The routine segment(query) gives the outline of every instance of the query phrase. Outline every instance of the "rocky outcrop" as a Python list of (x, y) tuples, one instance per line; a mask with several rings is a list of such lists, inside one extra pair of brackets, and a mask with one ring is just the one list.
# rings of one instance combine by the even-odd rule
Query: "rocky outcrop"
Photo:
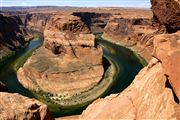
[(179, 30), (180, 30), (180, 1), (178, 0), (151, 0), (153, 15), (154, 13), (154, 19), (160, 23), (161, 25), (165, 25), (167, 29), (167, 31), (173, 33), (171, 32), (175, 32)]
[(27, 35), (22, 33), (24, 32), (22, 25), (22, 22), (19, 17), (15, 16), (8, 17), (0, 15), (0, 27), (1, 25), (0, 32), (0, 41), (1, 45), (3, 45), (7, 47), (12, 50), (24, 45), (26, 42), (24, 38), (24, 35)]
[(86, 24), (88, 28), (90, 28), (91, 31), (95, 33), (98, 33), (103, 32), (106, 25), (111, 15), (112, 17), (112, 14), (110, 13), (104, 13), (88, 12), (75, 12), (71, 14), (75, 15), (73, 16), (76, 16), (80, 17), (82, 21)]
[(54, 13), (49, 14), (51, 13), (28, 13), (23, 15), (22, 13), (20, 16), (24, 24), (27, 29), (36, 31), (41, 32), (43, 33), (46, 25), (48, 21), (53, 14)]
[[(29, 34), (36, 34), (40, 32), (41, 33), (43, 33), (46, 25), (48, 21), (55, 13), (38, 12), (34, 11), (35, 12), (19, 11), (14, 12), (10, 11), (6, 12), (4, 11), (2, 14), (6, 16), (18, 16), (18, 17), (21, 21), (21, 23), (26, 30)], [(35, 32), (37, 33), (32, 33)]]
[(18, 94), (13, 94), (2, 92), (0, 92), (0, 119), (3, 120), (37, 120), (53, 120), (53, 119), (50, 114), (48, 110), (47, 106), (36, 100), (27, 98), (28, 97), (24, 97)]
[(14, 51), (19, 48), (23, 46), (24, 46), (27, 41), (28, 40), (32, 37), (28, 35), (22, 25), (22, 22), (20, 18), (16, 16), (11, 16), (7, 17), (7, 16), (0, 15), (0, 27), (1, 25), (0, 30), (0, 60), (3, 60), (12, 54), (13, 52)]
[(164, 72), (173, 88), (176, 94), (180, 101), (180, 61), (179, 63), (180, 57), (180, 30), (179, 32), (172, 34), (164, 34), (156, 36), (155, 35), (154, 42), (154, 47), (155, 45), (154, 53), (153, 55), (162, 62), (162, 65)]
[(151, 19), (145, 18), (124, 18), (120, 16), (122, 15), (113, 15), (115, 16), (111, 17), (106, 27), (105, 28), (103, 36), (106, 39), (114, 43), (122, 45), (132, 49), (133, 50), (138, 53), (142, 56), (148, 61), (151, 59), (151, 55), (153, 50), (153, 36), (162, 32), (163, 32), (161, 29), (161, 31), (154, 27), (152, 25)]
[[(47, 96), (58, 104), (59, 100), (70, 99), (78, 94), (82, 92), (87, 91), (97, 84), (102, 78), (104, 72), (102, 64), (102, 48), (95, 45), (95, 38), (94, 36), (83, 22), (77, 17), (70, 15), (65, 16), (61, 16), (55, 15), (49, 22), (46, 27), (44, 33), (45, 40), (43, 46), (35, 52), (33, 54), (24, 65), (23, 67), (19, 69), (18, 74), (18, 78), (20, 82), (24, 87), (37, 92), (41, 91), (52, 94), (51, 96)], [(67, 96), (67, 98), (63, 98), (63, 96)]]
[(141, 70), (131, 85), (121, 93), (117, 94), (114, 94), (107, 97), (106, 98), (97, 100), (90, 105), (83, 113), (81, 117), (81, 119), (93, 119), (145, 119), (178, 119), (179, 104), (178, 106), (178, 104), (174, 102), (172, 91), (168, 88), (165, 87), (166, 79), (167, 81), (166, 77), (163, 72), (163, 68), (160, 61), (158, 59), (154, 58), (150, 61), (150, 62), (148, 66)]

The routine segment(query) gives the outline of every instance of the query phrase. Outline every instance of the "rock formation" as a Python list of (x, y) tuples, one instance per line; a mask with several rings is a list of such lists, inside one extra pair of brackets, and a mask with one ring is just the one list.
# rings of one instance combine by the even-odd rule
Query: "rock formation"
[(162, 30), (158, 30), (158, 28), (157, 27), (153, 27), (152, 24), (151, 19), (147, 18), (129, 18), (123, 17), (120, 15), (115, 15), (111, 17), (106, 27), (105, 28), (103, 36), (106, 39), (114, 43), (122, 45), (132, 49), (136, 52), (138, 53), (142, 56), (148, 61), (151, 59), (151, 55), (153, 50), (153, 42), (152, 38), (153, 36), (162, 32), (164, 31)]
[(48, 110), (47, 105), (43, 104), (40, 102), (36, 100), (25, 97), (22, 96), (18, 94), (14, 94), (10, 93), (0, 92), (0, 119), (3, 120), (37, 120), (53, 120), (53, 119), (50, 114)]
[(28, 13), (24, 15), (20, 15), (21, 19), (23, 19), (23, 22), (25, 26), (27, 29), (36, 31), (40, 32), (44, 33), (43, 32), (48, 21), (53, 14), (54, 13), (49, 14), (51, 13)]
[(179, 79), (180, 66), (178, 61), (180, 58), (180, 51), (179, 32), (172, 34), (165, 34), (157, 35), (153, 37), (154, 48), (153, 57), (148, 66), (143, 69), (136, 77), (131, 85), (125, 90), (121, 93), (112, 95), (103, 99), (97, 100), (84, 111), (80, 119), (105, 119), (103, 118), (110, 119), (180, 119), (180, 112), (179, 114), (180, 107), (174, 100), (174, 98), (171, 89), (167, 88), (166, 85), (167, 80), (169, 80), (178, 98), (180, 94), (179, 89), (179, 83), (180, 77)]
[[(136, 48), (136, 51), (146, 58), (151, 59), (147, 67), (141, 70), (132, 83), (129, 87), (122, 92), (118, 94), (114, 94), (102, 99), (97, 100), (90, 105), (83, 113), (79, 119), (180, 119), (180, 108), (179, 104), (175, 102), (175, 96), (172, 91), (174, 91), (178, 98), (180, 98), (180, 86), (179, 82), (180, 78), (179, 76), (180, 72), (180, 65), (178, 61), (180, 58), (180, 31), (173, 34), (160, 34), (162, 33), (166, 33), (166, 29), (164, 29), (161, 25), (158, 29), (150, 23), (144, 19), (127, 19), (115, 16), (110, 20), (105, 29), (104, 37), (113, 42), (121, 44), (131, 48)], [(178, 30), (178, 18), (176, 13), (180, 12), (178, 7), (179, 1), (169, 0), (163, 2), (163, 0), (158, 1), (156, 0), (152, 0), (154, 16), (158, 18), (159, 22), (167, 27), (167, 32), (172, 32)], [(150, 52), (141, 53), (142, 47), (145, 50), (150, 50)], [(173, 89), (169, 89), (168, 82), (169, 81)], [(173, 10), (173, 13), (169, 12)], [(150, 45), (151, 49), (148, 49)], [(150, 57), (152, 53), (153, 57)], [(172, 15), (174, 17), (171, 19)], [(137, 22), (132, 22), (135, 20)], [(177, 18), (177, 21), (174, 20)]]
[(18, 73), (18, 77), (20, 82), (24, 87), (37, 92), (42, 91), (46, 92), (53, 94), (53, 97), (50, 97), (53, 99), (54, 96), (74, 96), (78, 93), (85, 91), (91, 88), (99, 82), (102, 78), (104, 72), (102, 64), (102, 48), (95, 45), (95, 38), (94, 36), (83, 22), (77, 17), (70, 15), (58, 16), (60, 15), (54, 15), (51, 19), (47, 25), (44, 32), (45, 41), (43, 46), (35, 52), (33, 54), (24, 65), (23, 67), (19, 69)]
[(154, 41), (154, 45), (155, 47), (153, 56), (154, 56), (162, 62), (162, 66), (165, 74), (170, 82), (176, 94), (180, 101), (180, 98), (180, 65), (180, 61), (179, 63), (180, 57), (180, 31), (176, 32), (178, 33), (170, 34), (164, 34), (156, 36), (155, 35)]
[(104, 27), (105, 27), (109, 19), (112, 14), (110, 13), (103, 13), (87, 12), (75, 12), (71, 13), (75, 16), (76, 16), (80, 17), (83, 22), (87, 25), (87, 27), (91, 29), (91, 31), (93, 31), (95, 33), (99, 33), (104, 31)]
[(150, 62), (148, 66), (141, 70), (131, 85), (121, 93), (112, 95), (105, 98), (106, 99), (101, 99), (97, 100), (88, 107), (83, 113), (81, 117), (81, 119), (131, 119), (177, 119), (178, 115), (177, 111), (180, 111), (179, 106), (178, 104), (174, 102), (172, 91), (168, 88), (165, 87), (166, 80), (167, 80), (165, 75), (164, 75), (162, 66), (160, 61), (155, 58), (153, 58)]
[(161, 24), (166, 26), (168, 32), (177, 32), (175, 31), (180, 30), (180, 1), (178, 0), (151, 0), (153, 15), (154, 13), (154, 19), (156, 20)]
[(22, 22), (20, 18), (16, 16), (7, 17), (7, 16), (0, 15), (0, 27), (1, 25), (0, 30), (0, 61), (3, 60), (12, 54), (13, 52), (14, 51), (19, 48), (25, 45), (25, 43), (32, 37), (28, 35), (22, 25)]

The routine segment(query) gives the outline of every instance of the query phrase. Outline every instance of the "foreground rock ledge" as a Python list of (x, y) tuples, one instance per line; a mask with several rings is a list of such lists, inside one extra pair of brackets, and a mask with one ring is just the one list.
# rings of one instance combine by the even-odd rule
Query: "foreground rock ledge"
[(166, 80), (167, 80), (163, 73), (162, 66), (160, 62), (155, 58), (154, 58), (150, 61), (149, 65), (142, 70), (140, 72), (136, 77), (132, 84), (125, 90), (121, 93), (119, 94), (115, 94), (105, 98), (106, 99), (101, 99), (97, 100), (88, 107), (83, 113), (81, 117), (81, 119), (87, 120), (88, 119), (122, 119), (176, 119), (177, 117), (177, 112), (179, 108), (179, 105), (174, 102), (173, 95), (171, 90), (165, 87)]
[(36, 100), (25, 97), (22, 96), (18, 94), (14, 94), (10, 93), (0, 92), (0, 120), (53, 120), (53, 119), (50, 114), (48, 110), (47, 105), (43, 104), (40, 102)]
[(165, 75), (166, 75), (176, 94), (180, 101), (180, 60), (180, 31), (177, 32), (172, 34), (164, 34), (158, 35), (154, 37), (154, 51), (153, 56), (154, 56), (161, 61), (163, 67), (163, 71)]

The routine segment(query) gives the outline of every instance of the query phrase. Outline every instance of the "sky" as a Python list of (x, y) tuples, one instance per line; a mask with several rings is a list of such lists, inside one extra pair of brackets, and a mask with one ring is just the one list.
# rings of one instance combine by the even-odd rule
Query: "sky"
[(150, 8), (150, 0), (0, 0), (0, 6), (6, 7), (7, 6), (69, 6), (86, 7), (135, 7), (146, 8)]

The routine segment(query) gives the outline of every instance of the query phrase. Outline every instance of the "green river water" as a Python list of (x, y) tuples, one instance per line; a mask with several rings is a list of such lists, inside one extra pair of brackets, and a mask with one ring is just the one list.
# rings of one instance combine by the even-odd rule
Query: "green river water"
[[(25, 47), (21, 50), (17, 52), (14, 56), (10, 57), (1, 68), (0, 71), (0, 80), (8, 87), (8, 91), (12, 93), (19, 93), (25, 96), (33, 98), (36, 98), (45, 103), (48, 105), (50, 110), (55, 117), (62, 116), (78, 114), (80, 114), (87, 106), (89, 104), (94, 100), (100, 97), (104, 97), (113, 93), (117, 93), (122, 91), (123, 90), (131, 83), (135, 76), (146, 64), (145, 60), (137, 54), (126, 48), (112, 43), (102, 39), (99, 34), (98, 36), (97, 34), (97, 43), (103, 47), (104, 63), (104, 67), (106, 70), (104, 77), (101, 81), (100, 83), (90, 90), (85, 95), (83, 92), (83, 94), (79, 96), (83, 98), (82, 103), (74, 104), (70, 106), (58, 106), (54, 104), (50, 103), (46, 100), (40, 95), (36, 93), (34, 93), (26, 89), (18, 82), (16, 72), (18, 68), (22, 66), (35, 49), (36, 49), (41, 46), (43, 41), (39, 38), (36, 39), (32, 41)], [(84, 96), (90, 95), (91, 93), (91, 97), (86, 97)]]

